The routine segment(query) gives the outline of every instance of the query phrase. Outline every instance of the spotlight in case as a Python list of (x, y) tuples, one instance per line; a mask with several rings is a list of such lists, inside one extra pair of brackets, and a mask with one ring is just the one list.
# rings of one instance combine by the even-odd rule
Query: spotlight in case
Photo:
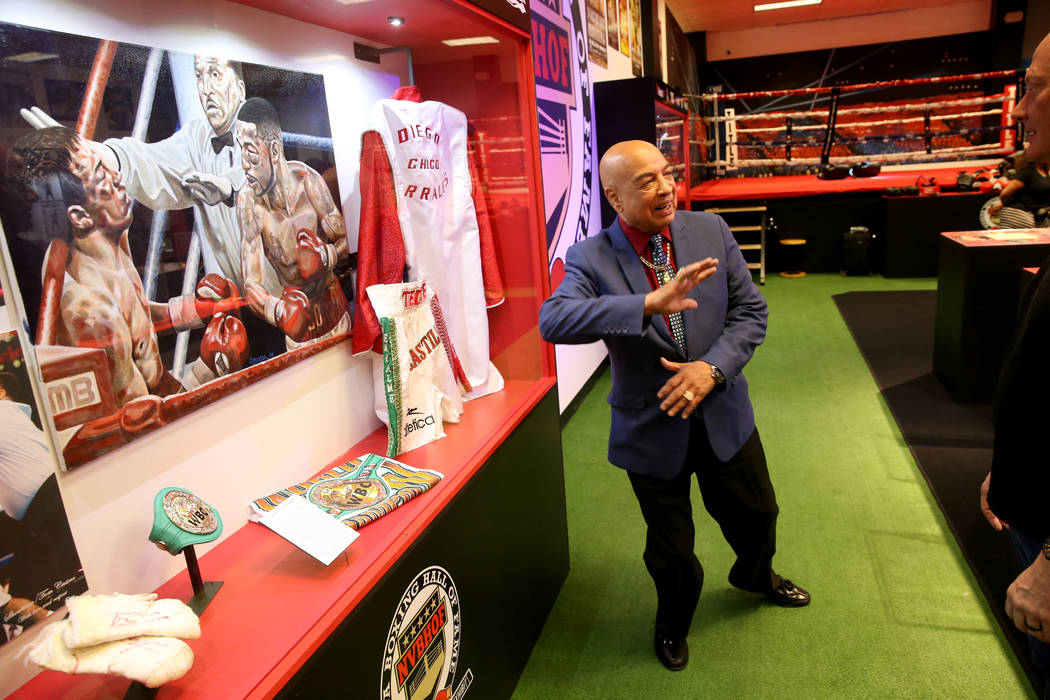
[(402, 26), (404, 23), (404, 18), (397, 16), (388, 16), (387, 20), (390, 25), (395, 26)]
[(443, 44), (454, 47), (461, 46), (488, 44), (497, 44), (500, 42), (496, 38), (489, 36), (478, 36), (476, 37), (470, 37), (454, 39), (449, 39), (441, 40)]
[(822, 4), (822, 0), (783, 0), (785, 1), (772, 2), (759, 4), (755, 4), (753, 8), (755, 12), (765, 11), (811, 5), (817, 5)]

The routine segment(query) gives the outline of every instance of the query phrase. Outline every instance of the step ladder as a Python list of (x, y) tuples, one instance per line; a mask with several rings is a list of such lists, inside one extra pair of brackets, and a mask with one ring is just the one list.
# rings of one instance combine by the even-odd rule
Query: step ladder
[[(722, 216), (725, 220), (747, 262), (748, 269), (759, 272), (759, 283), (764, 286), (766, 273), (766, 240), (767, 208), (764, 204), (754, 206), (709, 208), (704, 211)], [(758, 223), (753, 222), (757, 215)]]

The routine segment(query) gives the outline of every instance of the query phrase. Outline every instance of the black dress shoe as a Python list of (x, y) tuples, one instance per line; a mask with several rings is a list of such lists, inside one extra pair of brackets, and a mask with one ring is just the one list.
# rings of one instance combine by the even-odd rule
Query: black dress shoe
[(657, 657), (664, 666), (670, 670), (675, 671), (683, 670), (686, 666), (688, 662), (688, 646), (686, 640), (675, 640), (665, 635), (657, 634), (654, 639), (655, 652)]
[(770, 601), (777, 605), (784, 607), (802, 607), (808, 605), (811, 599), (810, 594), (804, 589), (798, 586), (788, 579), (781, 579), (777, 586), (766, 593)]

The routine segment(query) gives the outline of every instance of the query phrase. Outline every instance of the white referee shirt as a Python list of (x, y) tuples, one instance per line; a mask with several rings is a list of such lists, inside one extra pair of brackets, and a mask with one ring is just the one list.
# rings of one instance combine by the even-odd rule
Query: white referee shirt
[(54, 472), (55, 465), (45, 434), (31, 421), (31, 409), (28, 405), (8, 400), (0, 400), (0, 507), (9, 515), (17, 520), (22, 518), (41, 484)]
[[(244, 186), (245, 180), (240, 151), (235, 139), (216, 153), (210, 140), (216, 135), (205, 118), (197, 118), (189, 121), (171, 136), (158, 142), (146, 143), (130, 137), (106, 140), (104, 144), (112, 149), (118, 158), (119, 170), (129, 195), (152, 210), (173, 210), (193, 208), (204, 238), (202, 248), (205, 271), (219, 273), (234, 282), (243, 294), (244, 288), (241, 259), (242, 235), (236, 207), (221, 203), (209, 206), (195, 200), (182, 185), (183, 178), (192, 171), (230, 178), (235, 193)], [(267, 264), (264, 283), (270, 294), (279, 297), (283, 291), (272, 268)]]

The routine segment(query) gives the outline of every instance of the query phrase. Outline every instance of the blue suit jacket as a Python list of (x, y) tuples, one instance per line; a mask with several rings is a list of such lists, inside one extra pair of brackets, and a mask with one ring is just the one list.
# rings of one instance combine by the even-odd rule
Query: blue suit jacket
[(735, 241), (722, 218), (709, 213), (679, 211), (670, 225), (675, 261), (679, 268), (709, 256), (719, 259), (718, 272), (689, 292), (699, 307), (682, 312), (689, 357), (677, 347), (662, 315), (644, 319), (644, 296), (652, 290), (643, 266), (618, 223), (568, 248), (564, 278), (558, 288), (541, 306), (539, 320), (540, 333), (547, 342), (568, 344), (604, 341), (610, 354), (613, 387), (608, 397), (612, 413), (608, 458), (611, 463), (629, 471), (665, 478), (678, 474), (684, 465), (688, 445), (690, 420), (668, 416), (659, 408), (658, 389), (674, 374), (661, 366), (660, 356), (676, 361), (702, 360), (719, 367), (728, 379), (724, 387), (713, 390), (700, 405), (710, 443), (717, 457), (724, 462), (735, 454), (754, 430), (754, 417), (742, 369), (765, 336), (768, 308)]

